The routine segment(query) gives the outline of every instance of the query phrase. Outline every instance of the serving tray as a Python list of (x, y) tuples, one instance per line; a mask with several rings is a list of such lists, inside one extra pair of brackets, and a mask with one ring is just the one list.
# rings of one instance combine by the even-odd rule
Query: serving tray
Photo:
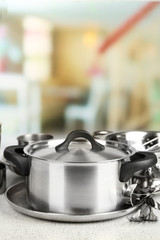
[(28, 204), (27, 199), (27, 191), (25, 182), (21, 182), (12, 186), (7, 190), (5, 194), (8, 202), (10, 205), (12, 207), (19, 212), (26, 215), (36, 218), (54, 221), (67, 222), (89, 222), (102, 221), (121, 217), (131, 213), (131, 212), (135, 211), (138, 207), (139, 206), (134, 206), (134, 207), (126, 205), (124, 205), (123, 209), (118, 209), (114, 210), (116, 211), (103, 213), (86, 215), (76, 215), (57, 213), (43, 212), (32, 209), (32, 207)]

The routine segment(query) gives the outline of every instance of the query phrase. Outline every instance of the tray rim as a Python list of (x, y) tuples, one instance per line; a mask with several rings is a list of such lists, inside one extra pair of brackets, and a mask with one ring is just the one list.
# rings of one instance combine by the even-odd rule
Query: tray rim
[[(113, 211), (105, 213), (106, 212), (101, 213), (85, 215), (76, 215), (60, 213), (43, 212), (32, 209), (29, 209), (24, 206), (24, 207), (21, 206), (12, 201), (9, 196), (10, 192), (14, 190), (14, 188), (21, 187), (19, 186), (24, 185), (27, 183), (24, 181), (21, 182), (19, 182), (11, 186), (7, 189), (5, 193), (5, 197), (10, 206), (15, 210), (25, 215), (39, 219), (54, 221), (59, 222), (81, 223), (94, 222), (109, 220), (110, 220), (122, 217), (127, 215), (133, 212), (139, 208), (140, 206), (141, 205), (131, 206), (130, 206), (127, 208), (115, 211)], [(22, 192), (25, 189), (21, 189)]]

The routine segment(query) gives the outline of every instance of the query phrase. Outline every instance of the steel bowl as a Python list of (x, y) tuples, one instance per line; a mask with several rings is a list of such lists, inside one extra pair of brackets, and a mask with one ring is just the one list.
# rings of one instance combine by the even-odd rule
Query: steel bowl
[(26, 146), (26, 145), (36, 142), (45, 140), (49, 140), (54, 138), (53, 135), (44, 133), (33, 133), (31, 134), (25, 134), (17, 137), (18, 143), (20, 145)]

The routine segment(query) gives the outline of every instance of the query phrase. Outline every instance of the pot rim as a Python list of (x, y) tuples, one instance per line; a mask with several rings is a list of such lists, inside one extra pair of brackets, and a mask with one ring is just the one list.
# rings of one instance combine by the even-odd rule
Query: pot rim
[(31, 154), (29, 151), (32, 147), (34, 150), (36, 145), (40, 145), (47, 146), (47, 144), (55, 141), (58, 140), (62, 142), (65, 140), (63, 139), (53, 139), (51, 140), (39, 141), (34, 143), (28, 144), (30, 145), (25, 146), (23, 150), (27, 157), (35, 158), (39, 160), (44, 161), (50, 162), (58, 164), (62, 164), (62, 163), (66, 165), (68, 164), (75, 165), (86, 165), (95, 164), (108, 163), (118, 161), (124, 160), (124, 159), (128, 158), (137, 152), (135, 148), (126, 144), (114, 141), (108, 140), (107, 141), (101, 140), (95, 140), (98, 142), (102, 144), (102, 142), (105, 143), (105, 147), (107, 143), (114, 144), (122, 145), (129, 149), (131, 151), (124, 157), (123, 157), (107, 160), (102, 161), (98, 162), (93, 161), (87, 162), (71, 162), (69, 161), (65, 162), (61, 160), (59, 161), (52, 159), (47, 159), (43, 157), (39, 157)]

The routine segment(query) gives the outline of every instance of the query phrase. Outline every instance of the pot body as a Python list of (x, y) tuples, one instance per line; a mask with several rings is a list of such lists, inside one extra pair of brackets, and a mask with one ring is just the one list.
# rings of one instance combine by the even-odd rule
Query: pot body
[(119, 182), (119, 173), (121, 161), (113, 161), (105, 163), (94, 163), (90, 164), (78, 163), (73, 164), (71, 163), (55, 163), (43, 161), (38, 161), (36, 158), (32, 157), (31, 162), (31, 167), (29, 176), (27, 177), (28, 199), (31, 206), (35, 209), (48, 212), (54, 212), (72, 214), (89, 214), (96, 213), (113, 211), (116, 209), (120, 209), (123, 204), (124, 206), (123, 190), (124, 183)]

